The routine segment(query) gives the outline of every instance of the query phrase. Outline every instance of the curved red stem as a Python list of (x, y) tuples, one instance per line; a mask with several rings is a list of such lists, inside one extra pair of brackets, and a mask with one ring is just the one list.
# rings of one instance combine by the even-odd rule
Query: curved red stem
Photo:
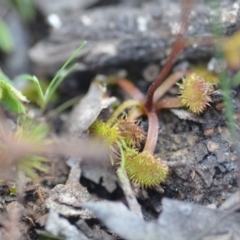
[(170, 55), (169, 55), (165, 64), (162, 70), (155, 81), (152, 83), (148, 90), (145, 105), (146, 110), (148, 111), (152, 111), (153, 107), (153, 97), (154, 93), (156, 90), (166, 78), (172, 68), (173, 64), (176, 59), (178, 55), (184, 48), (184, 41), (183, 36), (187, 29), (188, 23), (188, 18), (191, 8), (191, 0), (185, 0), (182, 6), (183, 6), (181, 22), (181, 26), (178, 34), (172, 48)]
[(147, 111), (148, 121), (148, 130), (146, 142), (144, 147), (144, 151), (148, 151), (149, 153), (153, 154), (157, 143), (158, 137), (159, 122), (158, 117), (155, 111)]

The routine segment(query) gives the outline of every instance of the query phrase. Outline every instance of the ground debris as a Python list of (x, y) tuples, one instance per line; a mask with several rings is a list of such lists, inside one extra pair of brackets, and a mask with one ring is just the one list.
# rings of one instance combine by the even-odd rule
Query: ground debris
[(61, 217), (55, 212), (51, 210), (48, 216), (47, 223), (46, 221), (45, 229), (49, 232), (54, 236), (60, 237), (64, 237), (64, 239), (69, 240), (80, 240), (78, 239), (84, 240), (86, 240), (90, 239), (88, 238), (75, 226), (71, 224), (68, 220)]
[(82, 203), (90, 200), (94, 200), (94, 199), (89, 193), (86, 188), (82, 186), (78, 183), (72, 184), (73, 183), (66, 185), (59, 184), (52, 189), (50, 193), (50, 197), (46, 200), (46, 204), (47, 208), (53, 211), (66, 217), (73, 217), (73, 216), (85, 219), (94, 218), (94, 216), (92, 212), (88, 210), (82, 208)]
[(155, 223), (145, 223), (143, 219), (142, 219), (134, 213), (128, 210), (126, 206), (122, 203), (117, 203), (107, 201), (101, 202), (96, 203), (90, 202), (85, 204), (84, 206), (92, 210), (99, 218), (109, 229), (117, 234), (123, 238), (127, 240), (155, 240), (159, 239), (159, 229)]
[(158, 220), (159, 226), (164, 235), (169, 236), (164, 239), (173, 240), (199, 240), (204, 238), (202, 237), (209, 237), (203, 240), (209, 239), (210, 235), (212, 238), (210, 239), (218, 239), (235, 240), (239, 239), (240, 233), (239, 229), (240, 215), (239, 213), (230, 213), (216, 209), (211, 209), (207, 207), (185, 202), (167, 199), (163, 199), (162, 203), (163, 205), (163, 211)]
[[(174, 116), (168, 112), (164, 112), (160, 120), (159, 143), (155, 152), (165, 161), (170, 162), (185, 162), (185, 166), (173, 169), (166, 182), (165, 191), (166, 196), (203, 204), (216, 204), (218, 207), (229, 195), (237, 190), (237, 169), (236, 154), (233, 149), (230, 134), (227, 128), (224, 117), (223, 112), (218, 112), (213, 108), (209, 108), (202, 116), (206, 122), (205, 124), (195, 123), (191, 121), (180, 121)], [(204, 131), (211, 128), (212, 134), (205, 135)]]
[(127, 240), (141, 240), (145, 239), (152, 240), (162, 239), (171, 240), (183, 240), (218, 239), (235, 240), (239, 239), (240, 233), (239, 228), (240, 214), (233, 211), (222, 211), (218, 209), (213, 209), (195, 204), (164, 198), (162, 202), (162, 212), (156, 222), (145, 222), (136, 215), (128, 210), (122, 203), (104, 202), (93, 203), (91, 202), (85, 204), (84, 206), (92, 210), (108, 228), (122, 237)]
[[(148, 1), (140, 7), (132, 7), (130, 10), (128, 6), (108, 7), (82, 11), (76, 7), (70, 14), (59, 16), (62, 26), (57, 29), (53, 29), (47, 39), (38, 43), (30, 51), (30, 58), (39, 65), (54, 69), (66, 61), (69, 55), (69, 52), (73, 52), (78, 46), (81, 41), (88, 41), (87, 45), (80, 53), (78, 57), (79, 65), (79, 71), (90, 71), (104, 74), (111, 69), (126, 69), (136, 73), (135, 65), (143, 69), (142, 73), (152, 64), (159, 66), (159, 63), (163, 63), (167, 56), (179, 28), (179, 23), (181, 11), (181, 2), (160, 0), (161, 1)], [(188, 31), (187, 48), (180, 57), (182, 59), (198, 60), (212, 56), (214, 50), (213, 45), (203, 45), (198, 43), (202, 36), (206, 37), (207, 41), (211, 39), (212, 34), (209, 22), (209, 10), (206, 3), (199, 1), (194, 6), (190, 16)], [(238, 20), (238, 14), (239, 4), (228, 1), (228, 5), (222, 4), (220, 10), (223, 17), (223, 27), (225, 34), (229, 35), (236, 31), (239, 27)]]

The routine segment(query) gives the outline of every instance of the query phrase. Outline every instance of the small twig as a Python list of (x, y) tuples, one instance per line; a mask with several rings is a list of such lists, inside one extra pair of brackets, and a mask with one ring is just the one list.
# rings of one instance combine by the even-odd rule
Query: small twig
[(39, 187), (38, 187), (35, 192), (37, 196), (43, 204), (44, 201), (44, 198), (41, 191)]
[(120, 168), (117, 171), (117, 173), (119, 177), (120, 184), (126, 198), (126, 199), (129, 209), (142, 219), (143, 219), (143, 217), (140, 205), (139, 205), (132, 189), (131, 186), (130, 182), (126, 174), (126, 172), (124, 169)]
[(224, 202), (219, 208), (219, 210), (228, 210), (232, 207), (238, 204), (239, 202), (240, 204), (240, 200), (239, 191), (237, 191), (226, 200)]
[(71, 165), (71, 168), (69, 173), (68, 178), (66, 182), (66, 186), (68, 184), (74, 184), (79, 183), (79, 182), (81, 175), (81, 170), (80, 166), (81, 158), (79, 157), (73, 157), (68, 160), (69, 165)]

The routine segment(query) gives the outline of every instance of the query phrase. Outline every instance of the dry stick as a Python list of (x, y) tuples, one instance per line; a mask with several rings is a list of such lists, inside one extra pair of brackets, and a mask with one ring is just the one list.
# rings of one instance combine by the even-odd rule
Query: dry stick
[(183, 36), (187, 29), (188, 23), (188, 17), (190, 13), (192, 0), (184, 0), (182, 5), (183, 7), (182, 15), (182, 19), (180, 29), (172, 48), (171, 52), (162, 70), (155, 81), (152, 83), (148, 90), (147, 94), (147, 98), (145, 104), (145, 108), (147, 112), (151, 112), (153, 109), (153, 97), (156, 90), (166, 78), (172, 68), (174, 62), (178, 55), (184, 48), (184, 41)]
[(79, 180), (81, 176), (81, 171), (80, 164), (79, 164), (81, 161), (81, 157), (74, 157), (76, 158), (71, 158), (72, 162), (73, 162), (71, 167), (70, 172), (67, 179), (66, 184), (66, 185), (71, 184), (80, 184), (79, 181)]
[[(120, 183), (130, 210), (140, 217), (142, 220), (143, 218), (141, 207), (137, 201), (136, 197), (131, 187), (131, 185), (128, 177), (127, 176), (126, 171), (119, 168), (117, 171), (119, 178)], [(120, 177), (121, 176), (123, 177)]]

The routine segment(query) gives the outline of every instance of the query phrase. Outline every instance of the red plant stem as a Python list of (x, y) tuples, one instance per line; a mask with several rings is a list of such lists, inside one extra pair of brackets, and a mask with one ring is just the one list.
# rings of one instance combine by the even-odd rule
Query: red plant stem
[(117, 81), (117, 85), (119, 86), (128, 94), (134, 99), (139, 100), (143, 100), (145, 97), (143, 93), (131, 82), (125, 79), (118, 79)]
[(190, 13), (192, 0), (184, 0), (182, 4), (183, 7), (182, 12), (181, 24), (179, 32), (174, 43), (170, 54), (167, 59), (166, 63), (157, 78), (151, 85), (148, 90), (145, 104), (145, 108), (147, 112), (151, 112), (153, 109), (153, 97), (154, 93), (156, 90), (161, 84), (165, 79), (169, 73), (172, 67), (174, 62), (178, 55), (184, 48), (184, 41), (183, 36), (187, 29), (188, 23), (188, 17)]
[(158, 137), (159, 122), (158, 117), (156, 113), (156, 111), (149, 111), (147, 112), (148, 120), (148, 130), (146, 142), (144, 147), (144, 151), (148, 151), (151, 154), (153, 154), (157, 143)]

